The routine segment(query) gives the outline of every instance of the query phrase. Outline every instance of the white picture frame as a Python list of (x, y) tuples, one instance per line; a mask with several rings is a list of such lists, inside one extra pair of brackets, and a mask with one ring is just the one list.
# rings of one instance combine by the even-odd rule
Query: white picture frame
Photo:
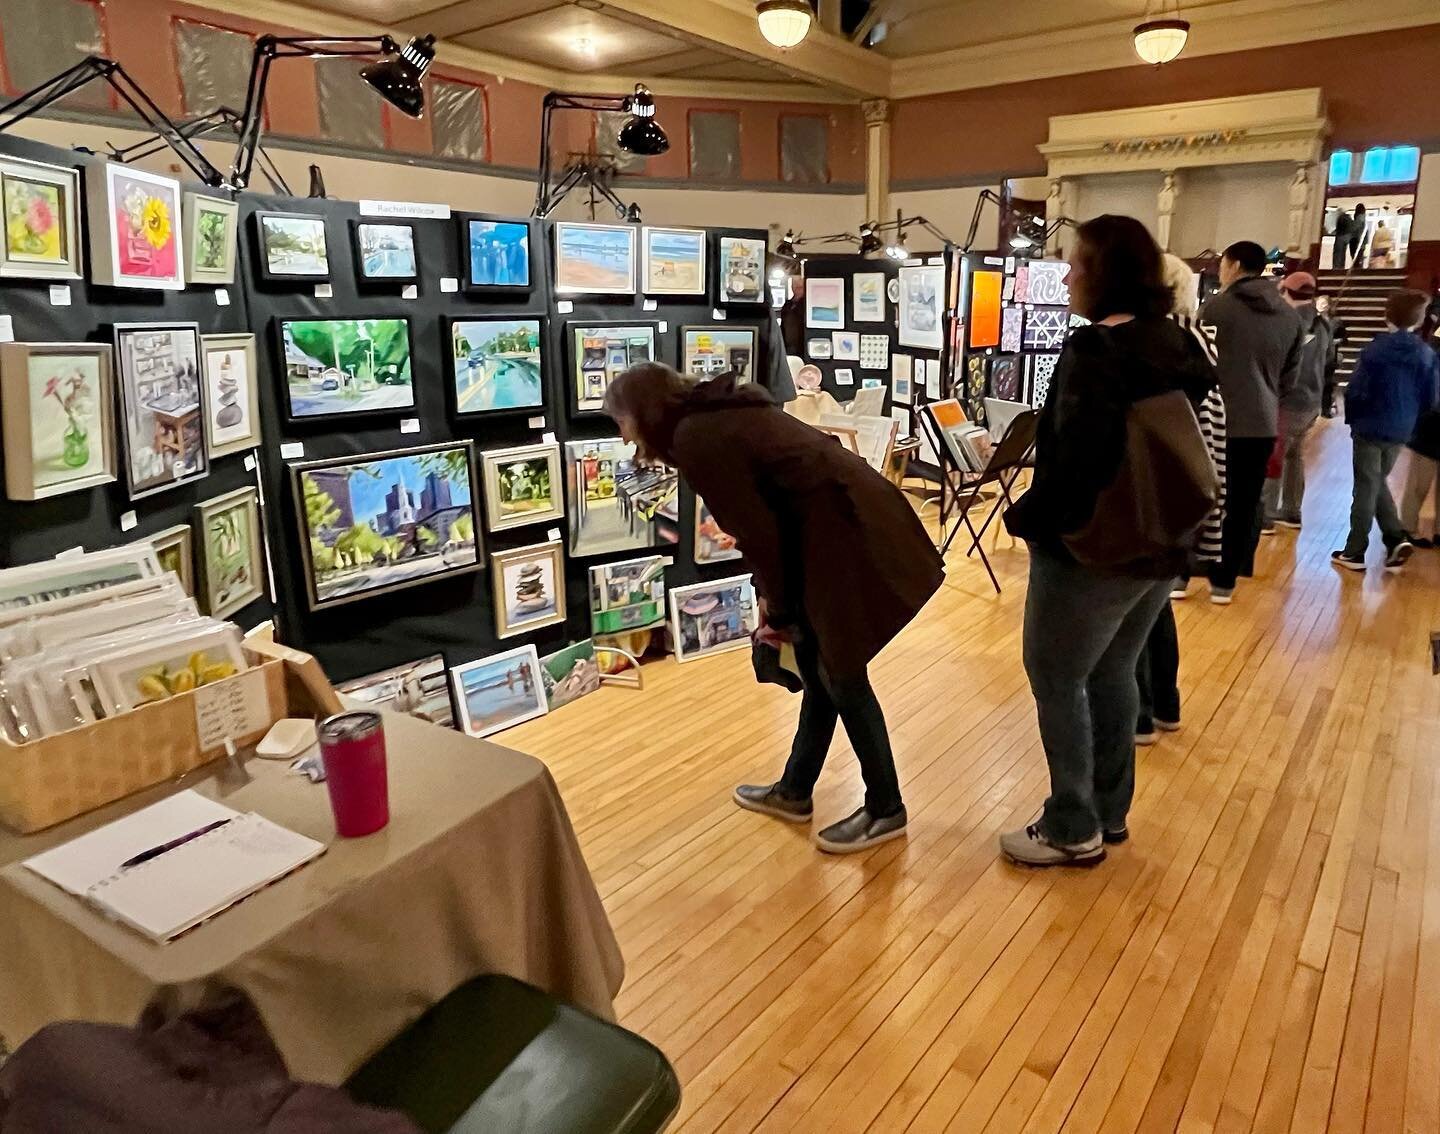
[(858, 362), (860, 357), (860, 336), (858, 332), (846, 330), (832, 332), (832, 358), (836, 361), (853, 361)]
[[(484, 737), (547, 714), (548, 707), (536, 646), (529, 644), (453, 667), (450, 672), (455, 704), (456, 724), (460, 730), (473, 737)], [(510, 678), (510, 686), (505, 692), (512, 693), (516, 684), (520, 687), (520, 696), (508, 696), (482, 717), (476, 709), (485, 703), (478, 695), (498, 690), (501, 678)], [(472, 687), (467, 690), (466, 679), (472, 679)]]
[[(747, 574), (671, 588), (669, 592), (672, 640), (677, 661), (682, 663), (719, 653), (749, 648), (752, 633), (758, 628), (758, 608), (751, 575)], [(706, 596), (717, 599), (712, 605), (704, 602)]]
[(636, 290), (637, 266), (637, 230), (635, 226), (561, 221), (554, 224), (554, 292), (561, 295), (588, 294), (634, 294)]
[(927, 265), (902, 266), (899, 270), (898, 331), (897, 339), (900, 345), (919, 349), (940, 351), (944, 346), (945, 266)]
[(706, 294), (708, 233), (703, 229), (679, 228), (645, 225), (641, 231), (641, 292), (647, 295), (701, 295)]
[(805, 297), (806, 327), (810, 329), (840, 330), (845, 326), (845, 280), (841, 278), (827, 278), (806, 278)]
[(852, 319), (856, 322), (885, 322), (886, 280), (885, 273), (857, 273), (852, 278)]
[(126, 288), (180, 291), (185, 287), (182, 195), (179, 181), (113, 162), (96, 163), (86, 166), (86, 206), (89, 233), (91, 281), (98, 285)]

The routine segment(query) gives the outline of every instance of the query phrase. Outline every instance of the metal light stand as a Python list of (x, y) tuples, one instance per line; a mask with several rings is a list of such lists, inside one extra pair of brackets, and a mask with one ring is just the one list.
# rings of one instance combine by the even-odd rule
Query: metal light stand
[[(192, 140), (226, 132), (238, 138), (243, 116), (229, 107), (220, 107), (206, 115), (197, 117), (176, 126), (177, 132), (185, 138)], [(162, 149), (165, 143), (164, 138), (153, 138), (122, 148), (110, 147), (110, 155), (113, 160), (127, 162), (141, 159)], [(257, 160), (266, 179), (275, 193), (286, 196), (295, 195), (263, 146), (257, 146)]]
[(595, 96), (551, 91), (546, 94), (543, 101), (537, 193), (531, 216), (544, 219), (555, 210), (575, 187), (583, 183), (611, 203), (620, 217), (638, 221), (640, 217), (638, 206), (624, 204), (610, 188), (597, 179), (593, 171), (572, 162), (552, 186), (551, 181), (551, 125), (554, 112), (558, 110), (583, 110), (595, 112), (633, 112), (634, 96)]

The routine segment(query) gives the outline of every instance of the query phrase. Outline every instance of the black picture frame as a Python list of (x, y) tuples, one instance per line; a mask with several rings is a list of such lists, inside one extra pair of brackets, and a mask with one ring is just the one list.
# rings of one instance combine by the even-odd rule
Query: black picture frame
[[(418, 243), (415, 225), (409, 222), (380, 218), (368, 219), (351, 219), (349, 223), (352, 255), (357, 283), (366, 287), (384, 287), (416, 284), (420, 281)], [(361, 242), (362, 229), (377, 227), (403, 229), (409, 232), (411, 260), (414, 270), (407, 274), (372, 275), (367, 272)]]
[[(445, 359), (447, 402), (452, 417), (461, 420), (545, 415), (547, 410), (546, 382), (549, 352), (548, 347), (549, 319), (544, 312), (520, 312), (513, 314), (478, 313), (473, 315), (444, 315), (441, 320), (443, 338), (442, 347)], [(454, 329), (457, 325), (471, 323), (515, 323), (533, 321), (537, 323), (540, 358), (540, 380), (539, 401), (532, 405), (503, 407), (478, 410), (466, 410), (461, 407), (458, 386), (457, 360), (454, 348), (455, 334)]]
[[(661, 324), (659, 320), (588, 320), (578, 319), (564, 322), (567, 404), (571, 417), (605, 417), (604, 411), (597, 406), (585, 407), (579, 389), (580, 368), (582, 347), (576, 333), (584, 329), (620, 331), (643, 328), (651, 333), (651, 353), (648, 359), (632, 359), (627, 352), (624, 369), (643, 361), (658, 361), (662, 355)], [(620, 365), (618, 358), (613, 365)], [(607, 371), (614, 366), (606, 366)]]
[(716, 368), (703, 374), (686, 367), (686, 348), (689, 335), (698, 332), (743, 333), (749, 335), (749, 354), (746, 371), (740, 381), (752, 383), (757, 381), (757, 360), (759, 348), (760, 326), (749, 323), (728, 323), (684, 324), (678, 329), (675, 355), (677, 371), (687, 376), (705, 380), (726, 372), (730, 367)]
[[(113, 374), (118, 410), (116, 425), (121, 435), (116, 459), (123, 464), (123, 480), (129, 500), (140, 500), (207, 477), (210, 472), (210, 460), (205, 437), (205, 423), (208, 419), (208, 403), (204, 367), (203, 346), (198, 322), (182, 320), (149, 322), (116, 322), (107, 327), (113, 352)], [(144, 487), (137, 487), (132, 458), (132, 446), (129, 428), (131, 411), (135, 409), (138, 392), (130, 389), (122, 340), (127, 336), (159, 332), (184, 332), (192, 337), (195, 349), (197, 393), (194, 427), (198, 432), (198, 467), (194, 472)], [(179, 426), (183, 437), (188, 426), (182, 421)]]
[[(253, 229), (257, 271), (262, 282), (270, 283), (293, 284), (316, 284), (329, 282), (331, 278), (331, 242), (325, 215), (317, 213), (296, 213), (265, 210), (259, 210), (254, 214)], [(325, 273), (276, 271), (271, 265), (266, 233), (266, 220), (287, 220), (313, 222), (318, 223), (325, 239), (325, 258), (326, 268)]]
[[(283, 404), (287, 425), (307, 425), (311, 423), (332, 423), (345, 420), (413, 414), (418, 406), (415, 391), (415, 345), (412, 321), (407, 315), (368, 317), (329, 316), (313, 318), (302, 316), (274, 316), (272, 322), (277, 377), (282, 385)], [(388, 406), (314, 414), (296, 414), (290, 387), (285, 347), (285, 325), (299, 322), (320, 323), (376, 322), (381, 320), (401, 322), (405, 325), (410, 366), (410, 402), (403, 406)]]
[[(543, 243), (540, 238), (537, 225), (533, 219), (509, 217), (477, 212), (454, 213), (462, 289), (468, 294), (500, 298), (507, 297), (528, 298), (538, 284), (537, 249), (543, 254)], [(474, 277), (471, 249), (471, 223), (523, 226), (526, 232), (527, 281), (523, 284), (498, 284), (477, 282)]]

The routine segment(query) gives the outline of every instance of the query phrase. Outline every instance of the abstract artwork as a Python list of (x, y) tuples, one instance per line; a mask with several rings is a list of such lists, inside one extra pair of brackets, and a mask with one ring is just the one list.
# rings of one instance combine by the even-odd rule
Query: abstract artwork
[(845, 322), (845, 280), (838, 278), (806, 279), (805, 301), (806, 317), (806, 327), (816, 329), (842, 329)]
[(860, 357), (859, 333), (852, 331), (837, 331), (832, 333), (832, 357), (839, 361), (858, 361)]
[(889, 368), (890, 339), (887, 335), (862, 335), (859, 344), (859, 365), (861, 370), (885, 370)]
[(972, 355), (967, 361), (965, 379), (964, 402), (972, 419), (982, 424), (985, 424), (984, 401), (986, 394), (986, 358)]
[(238, 205), (237, 201), (186, 191), (183, 200), (184, 243), (186, 252), (185, 278), (188, 284), (226, 285), (234, 282), (237, 247)]
[(180, 290), (184, 288), (180, 185), (179, 181), (110, 162), (86, 167), (86, 195), (89, 224), (91, 275), (94, 283), (118, 287)]
[(460, 416), (517, 411), (532, 411), (543, 406), (542, 366), (543, 332), (540, 317), (480, 317), (450, 320), (449, 326), (455, 413)]
[(38, 500), (111, 482), (117, 477), (112, 410), (114, 395), (111, 348), (107, 345), (79, 343), (0, 343), (0, 420), (3, 424), (4, 459), (7, 496), (13, 500)]
[(649, 556), (590, 567), (589, 571), (592, 632), (598, 635), (609, 635), (656, 628), (665, 623), (665, 569), (672, 561), (666, 556)]
[(586, 556), (679, 543), (678, 478), (674, 470), (664, 466), (640, 466), (634, 446), (617, 437), (566, 442), (567, 509), (571, 555)]
[(460, 220), (462, 243), (462, 263), (468, 266), (467, 290), (488, 292), (528, 290), (531, 286), (531, 225), (524, 221), (511, 221), (475, 216), (462, 216)]
[(674, 588), (670, 591), (671, 627), (677, 661), (684, 662), (715, 653), (748, 648), (750, 636), (758, 625), (757, 607), (750, 574), (715, 581)]
[(755, 379), (754, 367), (756, 356), (756, 330), (747, 328), (703, 327), (685, 327), (681, 329), (682, 341), (681, 372), (704, 381), (726, 372), (733, 372), (737, 383), (749, 382)]
[(989, 396), (998, 399), (1015, 402), (1021, 401), (1023, 378), (1021, 366), (1021, 359), (1016, 355), (994, 357), (991, 361), (989, 381)]
[(564, 621), (566, 616), (564, 568), (562, 544), (558, 539), (544, 543), (492, 553), (492, 578), (497, 637), (510, 637)]
[(715, 520), (704, 500), (697, 495), (695, 501), (695, 526), (694, 561), (698, 566), (737, 559), (742, 556), (734, 538), (723, 531)]
[(898, 306), (898, 341), (901, 345), (937, 351), (943, 348), (943, 307), (945, 276), (944, 265), (902, 266), (899, 271), (900, 295)]
[(256, 348), (254, 334), (206, 335), (201, 337), (207, 408), (205, 430), (207, 452), (212, 459), (257, 447), (261, 442)]
[(1013, 301), (1019, 303), (1026, 303), (1029, 286), (1029, 267), (1028, 262), (1021, 262), (1015, 270), (1013, 292)]
[(642, 292), (654, 295), (705, 294), (705, 281), (707, 232), (699, 229), (679, 229), (645, 226), (642, 231)]
[(293, 421), (392, 412), (415, 407), (409, 325), (405, 318), (355, 319), (340, 318), (309, 320), (278, 320), (289, 419)]
[(883, 273), (858, 273), (852, 277), (853, 297), (853, 320), (857, 322), (883, 322), (885, 318), (885, 294), (886, 278)]
[(441, 727), (454, 728), (455, 724), (449, 675), (443, 656), (436, 654), (335, 685), (335, 691), (344, 697), (361, 702), (369, 707), (405, 714)]
[(460, 729), (471, 736), (482, 737), (545, 714), (548, 709), (538, 656), (534, 645), (527, 645), (453, 668), (451, 674)]
[(0, 277), (61, 280), (81, 277), (83, 266), (79, 220), (80, 198), (78, 170), (4, 157), (0, 159), (0, 201), (4, 217), (4, 240), (0, 244)]
[(1064, 308), (1033, 308), (1026, 312), (1022, 343), (1025, 350), (1055, 351), (1062, 347), (1069, 332), (1069, 311)]
[(200, 542), (199, 583), (196, 593), (203, 609), (213, 617), (224, 618), (262, 596), (265, 571), (258, 491), (254, 488), (245, 488), (198, 505)]
[(552, 711), (598, 689), (600, 685), (600, 671), (596, 656), (596, 647), (593, 639), (586, 639), (540, 659), (541, 675), (549, 710)]
[(358, 280), (371, 282), (400, 283), (415, 282), (419, 279), (414, 225), (402, 223), (382, 223), (359, 221), (353, 223), (353, 242)]
[(655, 359), (656, 324), (609, 326), (580, 325), (571, 323), (568, 328), (573, 357), (571, 392), (574, 413), (578, 414), (602, 412), (605, 395), (611, 383), (622, 373), (634, 365)]
[(209, 466), (205, 443), (205, 419), (209, 405), (201, 373), (199, 329), (196, 323), (115, 324), (116, 382), (120, 392), (122, 450), (129, 496), (134, 500), (208, 474)]
[(489, 531), (497, 531), (560, 518), (565, 513), (561, 485), (560, 451), (557, 443), (546, 442), (537, 444), (481, 452), (485, 500)]
[(891, 394), (893, 402), (909, 405), (913, 402), (912, 381), (914, 369), (914, 357), (907, 354), (896, 353), (891, 356), (892, 371)]
[(979, 270), (972, 273), (970, 299), (970, 348), (981, 349), (999, 345), (1001, 332), (1001, 299), (1003, 276), (999, 271)]
[(1038, 409), (1043, 407), (1048, 397), (1054, 373), (1060, 357), (1059, 353), (1025, 355), (1028, 374), (1028, 395), (1025, 400)]
[(431, 581), (437, 577), (476, 570), (482, 566), (474, 459), (470, 443), (449, 443), (292, 465), (295, 510), (298, 520), (307, 598), (312, 611)]
[(764, 300), (764, 269), (768, 250), (765, 241), (746, 237), (721, 237), (719, 241), (718, 272), (720, 302), (725, 303), (758, 303)]
[(1033, 260), (1027, 266), (1027, 285), (1020, 297), (1023, 302), (1051, 306), (1067, 306), (1070, 302), (1070, 291), (1066, 281), (1070, 271), (1070, 264), (1063, 261)]
[(1019, 307), (1004, 307), (1002, 311), (1002, 326), (999, 346), (1002, 351), (1009, 353), (1021, 351), (1022, 346), (1022, 335), (1024, 320), (1024, 310)]
[(559, 294), (632, 294), (636, 289), (636, 229), (630, 226), (557, 221), (554, 227), (555, 255), (555, 291)]
[(257, 212), (255, 216), (259, 271), (262, 279), (271, 282), (301, 281), (312, 282), (328, 280), (329, 270), (325, 218), (319, 215)]

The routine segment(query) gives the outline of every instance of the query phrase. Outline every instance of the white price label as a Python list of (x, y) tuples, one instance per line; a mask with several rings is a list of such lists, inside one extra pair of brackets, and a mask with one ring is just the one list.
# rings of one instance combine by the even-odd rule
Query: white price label
[(643, 300), (642, 306), (642, 310), (646, 312), (653, 312), (658, 310), (658, 303), (655, 299), (647, 298)]
[(401, 298), (405, 300), (413, 300), (417, 299), (419, 294), (418, 284), (411, 284), (402, 285)]
[(442, 277), (439, 282), (440, 292), (446, 294), (452, 294), (459, 292), (459, 280), (454, 277)]
[(138, 526), (138, 520), (137, 513), (133, 510), (124, 513), (120, 516), (119, 525), (122, 532), (127, 532), (132, 530)]
[(572, 301), (568, 300), (558, 300), (556, 306), (557, 313), (562, 314), (569, 314), (574, 312), (574, 305)]
[(668, 321), (660, 321), (659, 326), (659, 332), (663, 334), (668, 332)]
[(254, 471), (258, 465), (255, 456), (252, 454), (247, 454), (244, 460), (243, 464), (246, 471)]
[(529, 419), (528, 424), (529, 428), (536, 429), (544, 429), (546, 422), (545, 416), (541, 415)]
[(561, 534), (559, 528), (550, 528), (547, 533), (547, 540), (557, 542), (561, 540)]
[(85, 553), (83, 546), (78, 546), (59, 552), (55, 557), (56, 560), (67, 559), (81, 556)]
[(545, 431), (542, 436), (542, 443), (552, 444), (557, 443), (556, 434), (552, 431)]
[(217, 288), (214, 294), (215, 302), (218, 307), (222, 307), (230, 305), (231, 299), (227, 288)]
[(727, 320), (728, 316), (725, 310), (718, 308), (714, 308), (712, 311), (712, 316), (715, 321), (723, 321)]
[(300, 442), (283, 443), (280, 447), (280, 454), (283, 459), (296, 459), (305, 456), (304, 444)]
[(403, 434), (416, 434), (420, 432), (420, 419), (416, 418), (407, 418), (400, 421), (400, 432)]
[(0, 342), (14, 342), (13, 316), (8, 315), (0, 315)]
[(314, 290), (314, 296), (318, 299), (328, 299), (333, 297), (333, 287), (331, 283), (316, 283)]
[(70, 306), (72, 302), (72, 292), (69, 284), (52, 284), (49, 289), (50, 301), (53, 306)]

